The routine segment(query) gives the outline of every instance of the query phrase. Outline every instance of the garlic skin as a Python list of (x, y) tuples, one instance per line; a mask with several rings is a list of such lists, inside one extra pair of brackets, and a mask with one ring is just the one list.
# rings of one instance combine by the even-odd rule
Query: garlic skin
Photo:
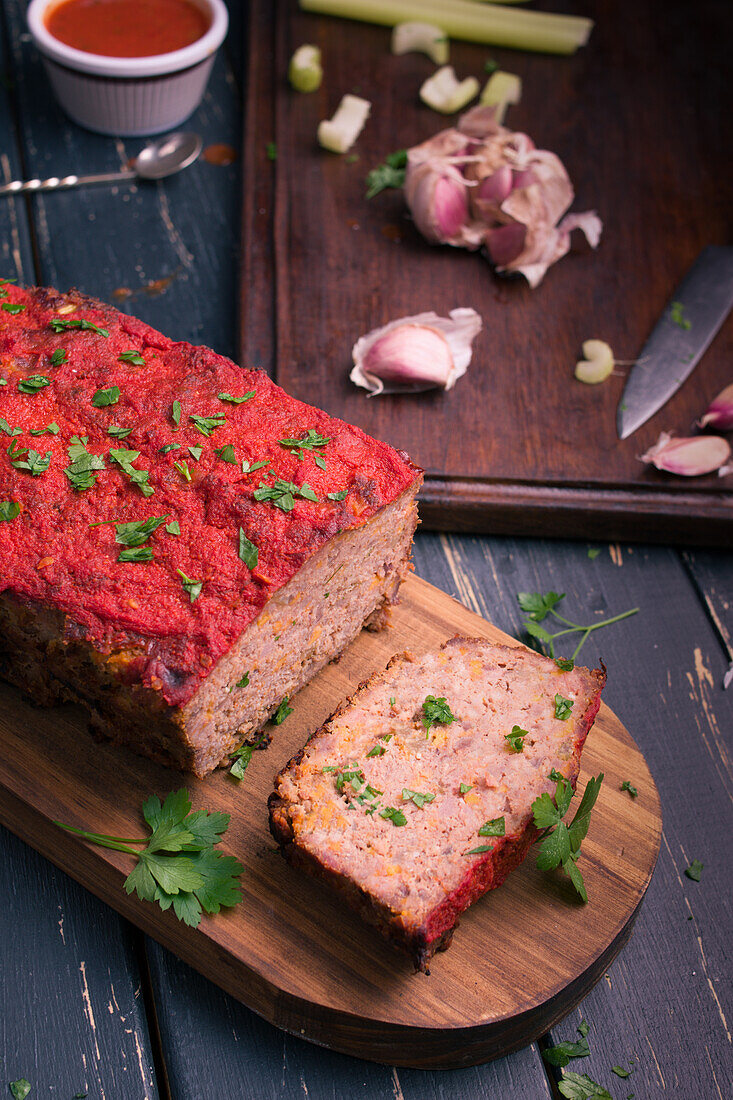
[(398, 319), (361, 337), (352, 348), (354, 366), (349, 377), (353, 383), (368, 390), (370, 396), (391, 393), (416, 393), (435, 388), (451, 389), (459, 378), (466, 373), (472, 354), (472, 342), (482, 328), (482, 318), (472, 308), (458, 308), (450, 311), (449, 318), (441, 317), (432, 311)]
[[(569, 251), (571, 231), (580, 228), (593, 248), (599, 244), (603, 223), (594, 211), (568, 215), (575, 193), (562, 161), (551, 151), (537, 149), (529, 136), (499, 125), (496, 106), (478, 105), (460, 117), (458, 126), (441, 132), (428, 141), (409, 150), (404, 194), (418, 228), (430, 242), (475, 249), (483, 246), (498, 272), (521, 273), (533, 288), (539, 285), (549, 267)], [(449, 181), (443, 188), (435, 186), (437, 178)]]
[(698, 428), (704, 428), (710, 425), (718, 430), (727, 431), (733, 430), (733, 384), (730, 384), (721, 391), (711, 403), (705, 413), (697, 422)]
[(681, 476), (693, 477), (711, 473), (724, 467), (731, 455), (731, 447), (724, 438), (716, 436), (704, 436), (681, 438), (674, 438), (669, 432), (662, 432), (656, 444), (640, 457), (640, 461), (654, 465), (657, 469)]

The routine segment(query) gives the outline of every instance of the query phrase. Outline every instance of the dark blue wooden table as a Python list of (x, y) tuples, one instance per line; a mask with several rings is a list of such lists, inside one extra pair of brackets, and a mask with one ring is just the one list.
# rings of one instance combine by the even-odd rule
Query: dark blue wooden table
[[(319, 1049), (272, 1028), (152, 942), (7, 832), (0, 831), (2, 972), (0, 1019), (4, 1096), (11, 1081), (27, 1077), (36, 1096), (69, 1100), (77, 1094), (107, 1100), (298, 1097), (412, 1100), (558, 1096), (555, 1078), (542, 1061), (540, 1047), (573, 1037), (581, 1016), (588, 1022), (591, 1056), (568, 1067), (605, 1085), (614, 1097), (722, 1100), (733, 1095), (733, 987), (731, 981), (731, 879), (733, 690), (723, 691), (733, 636), (733, 565), (728, 554), (668, 548), (422, 533), (414, 546), (416, 571), (510, 633), (522, 632), (516, 592), (551, 589), (566, 593), (565, 606), (588, 620), (639, 606), (639, 614), (591, 637), (583, 654), (588, 663), (602, 656), (610, 671), (606, 699), (643, 749), (661, 793), (665, 827), (660, 859), (631, 941), (591, 995), (551, 1036), (511, 1056), (475, 1069), (431, 1073), (378, 1066)], [(200, 163), (164, 183), (0, 200), (0, 273), (30, 284), (76, 287), (136, 314), (173, 337), (208, 344), (226, 355), (235, 353), (239, 167)], [(0, 179), (112, 170), (137, 151), (141, 143), (95, 137), (69, 125), (52, 100), (43, 72), (24, 29), (24, 0), (5, 0), (0, 95)], [(226, 51), (219, 57), (204, 103), (190, 124), (210, 143), (240, 144), (240, 6), (232, 3), (233, 25)], [(683, 874), (694, 857), (705, 864), (700, 883)], [(611, 1072), (614, 1064), (633, 1071), (625, 1080)]]

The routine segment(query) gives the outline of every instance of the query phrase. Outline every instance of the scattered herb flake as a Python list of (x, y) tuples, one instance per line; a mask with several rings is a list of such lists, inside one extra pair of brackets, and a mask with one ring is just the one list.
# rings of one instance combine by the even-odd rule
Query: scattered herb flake
[[(8, 1083), (13, 1100), (25, 1100), (31, 1091), (32, 1086), (30, 1084), (25, 1078), (22, 1078)], [(26, 307), (20, 307), (23, 309)]]
[(249, 400), (255, 396), (255, 390), (248, 392), (241, 396), (234, 396), (225, 392), (220, 393), (217, 395), (219, 400), (230, 403), (235, 405), (239, 405)]
[(118, 562), (145, 562), (153, 560), (153, 553), (152, 548), (143, 546), (136, 546), (121, 551), (118, 557)]
[(464, 794), (473, 789), (473, 785), (461, 782), (459, 786), (459, 793)]
[(189, 594), (191, 604), (201, 595), (203, 581), (189, 578), (180, 568), (176, 570), (182, 580), (183, 589)]
[(94, 394), (91, 400), (92, 405), (96, 407), (105, 407), (117, 404), (120, 397), (120, 390), (118, 386), (98, 389)]
[(348, 488), (340, 491), (327, 493), (327, 499), (334, 501), (342, 501), (347, 497), (348, 493)]
[(270, 502), (276, 507), (285, 512), (291, 512), (294, 506), (294, 495), (299, 493), (299, 487), (292, 482), (278, 479), (270, 487), (262, 480), (259, 486), (254, 492), (254, 499), (260, 502)]
[(556, 719), (563, 721), (569, 720), (574, 705), (574, 701), (566, 698), (556, 692), (554, 699), (554, 715)]
[(587, 552), (587, 556), (590, 560), (594, 560), (598, 557), (601, 552), (601, 548), (595, 547), (590, 547)]
[(167, 515), (156, 517), (152, 517), (146, 520), (115, 523), (115, 542), (130, 547), (138, 547), (143, 545), (157, 528), (161, 526), (169, 516)]
[(564, 672), (568, 672), (573, 671), (574, 667), (574, 661), (569, 659), (559, 658), (555, 658), (555, 662), (557, 666), (560, 670)]
[(74, 435), (67, 450), (70, 461), (70, 465), (64, 469), (64, 473), (71, 483), (72, 487), (78, 491), (88, 490), (96, 484), (98, 472), (103, 471), (105, 467), (103, 456), (89, 453), (86, 448), (89, 437)]
[(249, 670), (238, 680), (234, 686), (236, 689), (240, 689), (249, 685)]
[(321, 436), (315, 429), (308, 429), (303, 438), (283, 438), (278, 440), (279, 444), (296, 456), (302, 461), (306, 450), (313, 451), (317, 448), (323, 448), (331, 441), (330, 437)]
[(229, 774), (237, 780), (241, 780), (250, 763), (254, 749), (260, 746), (264, 738), (264, 734), (262, 734), (256, 743), (252, 744), (243, 745), (232, 754), (233, 763), (229, 770)]
[(566, 1070), (558, 1084), (558, 1091), (569, 1100), (612, 1100), (611, 1094), (602, 1086), (584, 1074), (580, 1075)]
[(174, 520), (165, 526), (165, 531), (171, 535), (176, 536), (180, 536), (180, 526), (179, 521)]
[(19, 503), (14, 501), (0, 501), (0, 522), (9, 522), (18, 516), (21, 510)]
[(260, 460), (251, 464), (247, 459), (242, 462), (242, 473), (252, 473), (269, 465), (267, 460)]
[(173, 443), (169, 443), (159, 448), (160, 453), (165, 454), (169, 453), (174, 450), (180, 449), (181, 444), (174, 442)]
[(426, 738), (430, 729), (436, 723), (444, 725), (448, 725), (454, 722), (456, 718), (452, 713), (445, 697), (441, 697), (437, 698), (432, 695), (428, 695), (425, 699), (422, 705), (422, 722), (423, 726), (426, 730)]
[(384, 755), (386, 751), (385, 747), (380, 745), (376, 745), (366, 753), (367, 758), (378, 757)]
[(188, 446), (187, 449), (189, 453), (195, 461), (199, 461), (201, 457), (203, 450), (203, 446)]
[(39, 436), (45, 434), (59, 435), (60, 430), (59, 426), (56, 422), (52, 422), (45, 427), (38, 429), (31, 429), (30, 434), (34, 436)]
[(240, 526), (239, 531), (239, 536), (238, 555), (241, 561), (251, 570), (257, 568), (259, 552), (257, 546), (246, 537), (244, 531)]
[(187, 482), (191, 482), (191, 475), (188, 466), (187, 462), (184, 460), (180, 462), (174, 462), (173, 465)]
[(467, 855), (473, 855), (482, 854), (493, 851), (494, 845), (481, 845), (473, 849), (467, 851), (462, 854)]
[(528, 731), (515, 724), (512, 728), (512, 731), (504, 736), (510, 750), (515, 753), (522, 753), (524, 745), (524, 738), (528, 735)]
[(146, 362), (143, 356), (137, 350), (128, 350), (120, 353), (118, 357), (118, 361), (136, 366), (144, 366)]
[(177, 428), (180, 425), (181, 413), (182, 410), (180, 401), (174, 400), (172, 404), (171, 417), (174, 424)]
[(12, 315), (16, 315), (26, 310), (27, 306), (17, 303), (3, 302), (2, 307), (3, 310)]
[(393, 695), (389, 700), (390, 706), (393, 707), (396, 705), (396, 699)]
[(77, 329), (87, 331), (92, 331), (106, 338), (109, 337), (109, 331), (98, 326), (89, 320), (78, 318), (74, 319), (52, 318), (50, 322), (50, 326), (53, 332), (56, 333), (72, 329)]
[(628, 1078), (632, 1071), (625, 1070), (623, 1067), (616, 1065), (612, 1067), (612, 1072), (621, 1078)]
[(50, 385), (50, 378), (39, 374), (34, 374), (18, 382), (17, 388), (19, 392), (26, 394), (33, 394)]
[(314, 453), (314, 459), (315, 463), (318, 467), (324, 471), (326, 470), (326, 463), (325, 459), (323, 455), (319, 453)]
[(273, 162), (277, 160), (278, 153), (276, 143), (271, 141), (266, 143), (266, 153), (267, 159)]
[(487, 59), (484, 64), (484, 72), (490, 75), (494, 73), (498, 68), (498, 62), (493, 59)]
[(542, 1056), (545, 1061), (554, 1066), (562, 1068), (568, 1064), (570, 1060), (583, 1057), (589, 1057), (590, 1049), (587, 1038), (588, 1027), (582, 1026), (577, 1029), (581, 1036), (580, 1040), (576, 1042), (570, 1041), (564, 1041), (554, 1046), (542, 1050)]
[(56, 348), (50, 357), (50, 363), (52, 367), (58, 367), (68, 360), (68, 351), (64, 348)]
[(402, 788), (401, 796), (403, 801), (411, 801), (419, 808), (424, 808), (425, 804), (434, 801), (436, 795), (432, 793), (425, 793), (411, 790), (407, 788)]
[(222, 426), (226, 423), (226, 419), (224, 415), (203, 416), (196, 414), (190, 414), (189, 419), (200, 433), (207, 437), (211, 436), (214, 430)]
[(497, 818), (486, 821), (478, 830), (478, 835), (483, 836), (495, 836), (500, 837), (505, 835), (505, 817), (502, 816)]
[(271, 719), (274, 724), (279, 725), (293, 712), (293, 708), (288, 706), (288, 697), (284, 697)]
[(679, 327), (685, 330), (691, 329), (691, 321), (684, 315), (685, 311), (684, 303), (677, 301), (673, 301), (671, 307), (670, 316), (670, 320)]
[[(141, 899), (158, 903), (164, 911), (172, 907), (178, 919), (193, 927), (199, 926), (202, 910), (217, 914), (222, 907), (231, 907), (241, 900), (241, 890), (237, 881), (244, 868), (234, 857), (224, 855), (215, 847), (228, 827), (230, 815), (220, 812), (192, 811), (187, 790), (182, 789), (168, 795), (163, 804), (155, 795), (143, 802), (143, 815), (150, 829), (150, 836), (141, 840), (122, 841), (118, 838), (87, 832), (56, 822), (61, 827), (97, 845), (130, 854), (136, 858), (136, 865), (124, 883), (126, 893), (136, 892)], [(131, 845), (145, 845), (142, 849)]]
[(117, 463), (132, 483), (138, 487), (144, 496), (148, 497), (154, 494), (154, 488), (148, 484), (149, 474), (147, 470), (136, 469), (132, 464), (140, 455), (139, 451), (127, 449), (110, 449), (109, 454), (110, 459)]
[(18, 427), (11, 427), (7, 420), (1, 417), (0, 418), (0, 429), (6, 434), (12, 437), (22, 434), (22, 429)]
[(107, 434), (113, 438), (118, 439), (125, 439), (130, 435), (133, 429), (116, 425), (110, 425), (107, 429)]
[(631, 784), (630, 780), (624, 780), (621, 785), (621, 791), (627, 791), (633, 799), (638, 796), (638, 790)]
[(23, 450), (14, 452), (18, 454), (26, 454), (26, 459), (19, 458), (11, 462), (12, 466), (20, 470), (27, 471), (32, 477), (37, 477), (44, 473), (48, 468), (50, 464), (52, 456), (52, 451), (47, 451), (44, 456), (32, 448), (27, 451)]
[(381, 818), (391, 820), (393, 826), (398, 827), (405, 826), (407, 823), (407, 818), (401, 810), (390, 806), (381, 810), (379, 815)]
[(687, 877), (696, 882), (700, 882), (701, 877), (701, 873), (704, 868), (704, 864), (697, 859), (694, 859), (684, 872)]
[(402, 149), (387, 155), (384, 162), (369, 172), (366, 178), (367, 189), (366, 198), (371, 199), (384, 190), (390, 188), (400, 188), (404, 185), (407, 163), (407, 149)]
[(235, 455), (234, 446), (231, 444), (226, 444), (219, 448), (214, 448), (215, 452), (221, 461), (231, 464), (237, 465), (237, 460)]

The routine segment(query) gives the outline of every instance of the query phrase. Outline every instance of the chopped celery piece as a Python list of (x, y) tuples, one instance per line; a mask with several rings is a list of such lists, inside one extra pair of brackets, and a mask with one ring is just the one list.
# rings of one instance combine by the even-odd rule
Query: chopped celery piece
[(289, 81), (294, 90), (303, 93), (313, 92), (319, 88), (322, 81), (323, 71), (321, 65), (321, 52), (319, 48), (313, 45), (305, 44), (297, 49), (290, 60), (288, 73)]
[(406, 22), (395, 25), (391, 45), (391, 52), (395, 55), (401, 55), (410, 52), (421, 52), (427, 54), (436, 65), (443, 65), (447, 63), (449, 56), (449, 42), (447, 37), (441, 29), (432, 24), (420, 22)]
[(330, 151), (338, 153), (344, 153), (348, 151), (357, 139), (369, 115), (371, 106), (370, 102), (359, 97), (348, 94), (343, 97), (337, 110), (332, 119), (321, 121), (318, 128), (318, 140), (320, 145)]
[(480, 85), (476, 77), (469, 77), (459, 83), (452, 66), (443, 66), (424, 82), (420, 89), (420, 98), (427, 105), (433, 109), (445, 114), (451, 114), (461, 110), (478, 94)]
[(478, 4), (473, 0), (300, 0), (300, 7), (305, 10), (391, 26), (404, 22), (419, 21), (435, 24), (449, 37), (481, 43), (547, 53), (570, 54), (586, 44), (594, 23), (589, 18), (519, 10), (493, 3)]
[(503, 123), (508, 105), (520, 103), (522, 87), (521, 78), (517, 75), (497, 70), (491, 76), (487, 82), (481, 94), (480, 101), (482, 105), (497, 107), (495, 117), (499, 125)]

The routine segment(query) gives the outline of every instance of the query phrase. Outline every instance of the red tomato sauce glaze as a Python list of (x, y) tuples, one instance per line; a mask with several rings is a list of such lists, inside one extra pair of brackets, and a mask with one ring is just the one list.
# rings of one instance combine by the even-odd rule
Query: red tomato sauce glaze
[[(340, 531), (359, 526), (415, 482), (420, 472), (402, 453), (318, 409), (290, 397), (263, 373), (242, 368), (207, 348), (170, 340), (140, 321), (76, 292), (16, 288), (0, 280), (0, 590), (31, 606), (65, 614), (65, 637), (87, 640), (104, 654), (132, 647), (142, 655), (129, 674), (148, 687), (155, 678), (164, 680), (163, 696), (171, 704), (184, 704), (274, 593), (294, 575), (306, 560)], [(137, 547), (117, 541), (118, 524), (163, 518), (143, 543), (140, 560), (120, 560), (120, 553)], [(250, 568), (240, 556), (240, 533), (258, 548), (258, 562)], [(175, 669), (173, 681), (159, 672)]]
[(191, 0), (62, 0), (48, 10), (44, 20), (47, 31), (65, 45), (93, 54), (114, 57), (145, 57), (173, 52), (192, 44), (205, 34), (211, 23), (210, 15)]

